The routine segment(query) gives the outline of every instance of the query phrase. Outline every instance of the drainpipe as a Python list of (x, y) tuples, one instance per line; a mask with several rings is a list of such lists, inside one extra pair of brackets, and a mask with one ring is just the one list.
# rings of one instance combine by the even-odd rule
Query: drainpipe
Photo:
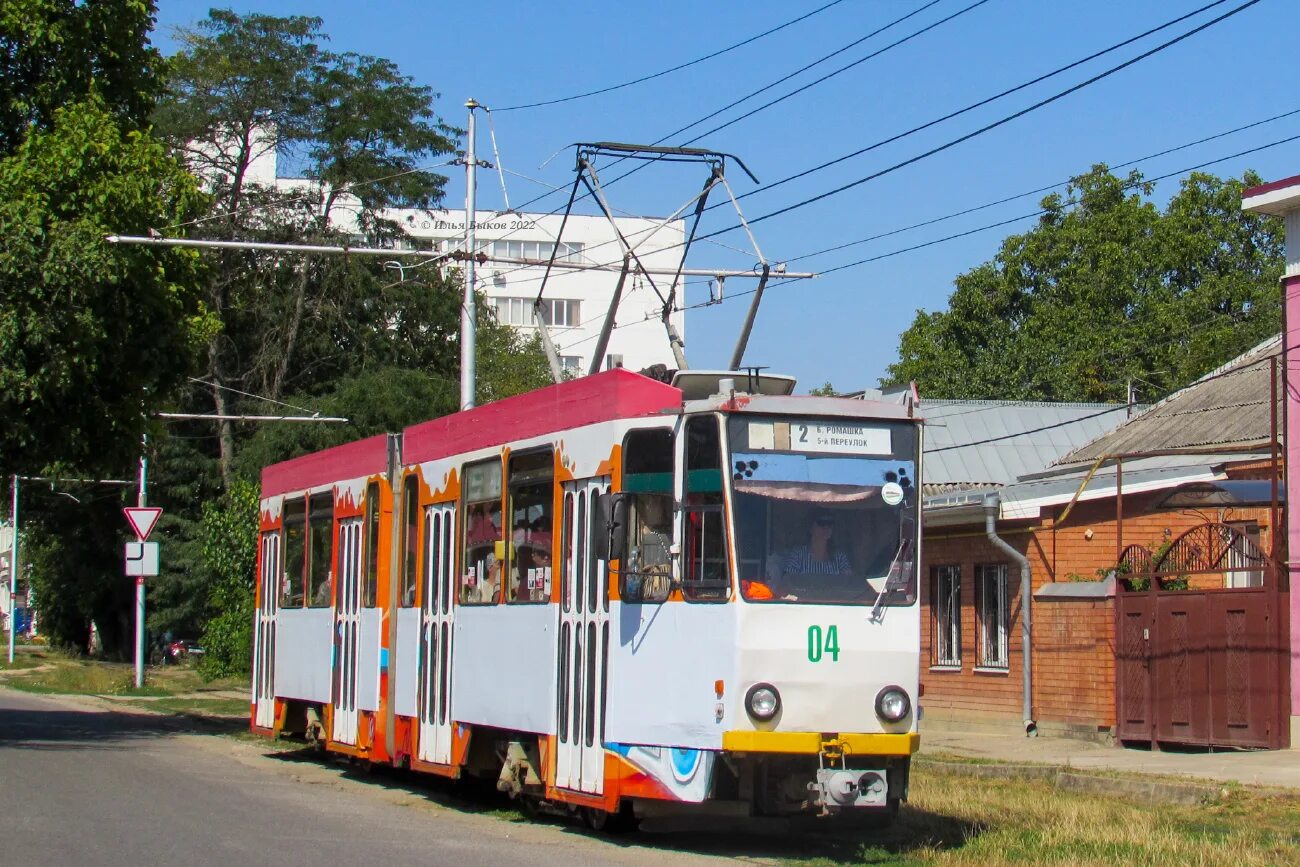
[(1032, 655), (1031, 632), (1032, 578), (1029, 560), (996, 533), (996, 522), (1000, 507), (1000, 499), (997, 493), (985, 494), (984, 503), (986, 522), (986, 536), (992, 544), (1019, 564), (1021, 577), (1022, 615), (1023, 719), (1026, 736), (1037, 736), (1036, 722), (1032, 713)]

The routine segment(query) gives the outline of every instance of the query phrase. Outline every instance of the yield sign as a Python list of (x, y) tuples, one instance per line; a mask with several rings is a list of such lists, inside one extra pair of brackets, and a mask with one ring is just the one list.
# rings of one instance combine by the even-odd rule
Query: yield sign
[(156, 507), (124, 507), (123, 511), (128, 521), (135, 532), (140, 542), (146, 541), (163, 510)]

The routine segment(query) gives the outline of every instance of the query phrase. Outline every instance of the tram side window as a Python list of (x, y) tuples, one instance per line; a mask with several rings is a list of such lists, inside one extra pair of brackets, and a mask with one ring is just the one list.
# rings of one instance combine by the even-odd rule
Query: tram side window
[(691, 601), (723, 601), (729, 596), (729, 575), (721, 469), (722, 463), (719, 421), (713, 415), (690, 418), (686, 424), (684, 529), (682, 590), (684, 598)]
[(299, 500), (286, 501), (284, 509), (284, 544), (283, 571), (280, 598), (280, 608), (293, 608), (302, 607), (305, 599), (304, 586), (306, 571), (306, 501)]
[(505, 556), (505, 549), (502, 520), (502, 490), (501, 461), (494, 459), (488, 462), (466, 467), (464, 473), (464, 565), (459, 578), (459, 601), (463, 604), (491, 604), (498, 601)]
[(630, 495), (626, 526), (626, 560), (620, 564), (620, 597), (629, 602), (661, 602), (667, 599), (672, 587), (672, 560), (670, 552), (673, 533), (673, 440), (670, 428), (630, 431), (624, 442), (623, 490)]
[(378, 483), (372, 482), (367, 486), (366, 495), (364, 534), (364, 578), (362, 586), (361, 603), (363, 607), (375, 607), (377, 600), (377, 588), (380, 529), (380, 492)]
[(332, 492), (311, 497), (307, 527), (308, 542), (307, 587), (307, 599), (310, 607), (328, 607), (332, 604), (330, 575), (334, 506)]
[(548, 449), (512, 457), (509, 462), (509, 511), (511, 519), (511, 535), (507, 553), (509, 560), (506, 572), (510, 577), (507, 597), (510, 602), (545, 602), (550, 600), (552, 581), (552, 545), (554, 461), (552, 451)]
[(404, 516), (402, 534), (402, 573), (399, 597), (399, 606), (404, 607), (411, 607), (415, 604), (418, 575), (418, 549), (420, 512), (418, 498), (418, 476), (413, 473), (404, 477), (402, 499)]

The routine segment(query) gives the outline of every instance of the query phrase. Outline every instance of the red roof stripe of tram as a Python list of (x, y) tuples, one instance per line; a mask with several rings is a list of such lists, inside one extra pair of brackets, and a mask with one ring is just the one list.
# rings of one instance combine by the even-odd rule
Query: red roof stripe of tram
[(404, 431), (403, 462), (409, 465), (568, 429), (611, 420), (654, 415), (665, 409), (679, 409), (682, 405), (682, 393), (672, 386), (620, 368), (554, 385), (409, 427)]
[(316, 486), (355, 479), (386, 472), (387, 466), (387, 435), (381, 434), (334, 447), (268, 466), (262, 470), (262, 498), (293, 492), (303, 491)]

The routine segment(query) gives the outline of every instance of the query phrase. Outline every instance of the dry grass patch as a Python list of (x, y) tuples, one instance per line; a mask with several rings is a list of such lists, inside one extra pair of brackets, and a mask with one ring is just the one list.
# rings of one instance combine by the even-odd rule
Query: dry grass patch
[(1300, 863), (1300, 796), (1270, 795), (1236, 788), (1220, 800), (1196, 807), (1141, 803), (1118, 797), (1062, 791), (1045, 782), (970, 777), (921, 767), (913, 772), (910, 801), (891, 830), (876, 836), (861, 834), (852, 842), (843, 840), (831, 856), (793, 862), (808, 864), (853, 863), (912, 863), (975, 864), (1034, 863), (1072, 865), (1138, 864), (1143, 865), (1268, 865)]

